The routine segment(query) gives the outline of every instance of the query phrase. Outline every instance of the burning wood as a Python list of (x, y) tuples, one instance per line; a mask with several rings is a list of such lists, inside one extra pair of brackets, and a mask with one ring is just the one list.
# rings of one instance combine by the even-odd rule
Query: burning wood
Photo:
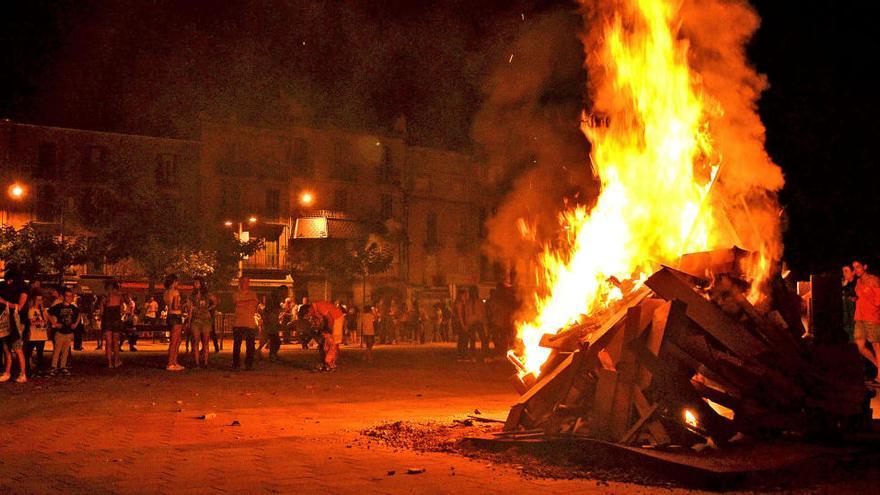
[(511, 358), (517, 368), (516, 386), (525, 392), (509, 413), (504, 429), (509, 433), (543, 431), (544, 435), (574, 435), (638, 445), (707, 442), (721, 447), (737, 434), (791, 431), (807, 434), (818, 428), (834, 429), (850, 416), (862, 415), (866, 389), (856, 371), (830, 376), (822, 360), (833, 352), (809, 347), (801, 338), (800, 301), (778, 277), (782, 250), (776, 193), (782, 185), (782, 174), (763, 149), (763, 130), (753, 105), (763, 83), (744, 58), (744, 46), (753, 26), (732, 37), (716, 37), (718, 14), (729, 13), (737, 24), (758, 22), (753, 12), (738, 2), (681, 2), (666, 0), (585, 0), (592, 114), (603, 118), (584, 119), (583, 132), (591, 143), (590, 165), (601, 182), (601, 191), (591, 209), (579, 204), (559, 213), (563, 237), (547, 245), (539, 255), (534, 302), (518, 326), (521, 348)]
[[(651, 276), (637, 293), (628, 298), (596, 329), (590, 332), (572, 329), (546, 340), (559, 358), (540, 375), (511, 410), (504, 431), (514, 433), (541, 429), (545, 435), (576, 435), (629, 444), (650, 445), (708, 441), (721, 447), (738, 433), (761, 435), (773, 432), (809, 434), (819, 430), (831, 431), (865, 413), (864, 402), (867, 391), (856, 368), (844, 373), (838, 368), (831, 377), (820, 356), (845, 352), (840, 348), (814, 349), (802, 340), (795, 340), (747, 301), (740, 300), (742, 310), (728, 314), (689, 280), (669, 268), (662, 268)], [(577, 348), (565, 351), (557, 343), (561, 340), (577, 341)], [(777, 310), (771, 301), (769, 312)], [(692, 258), (711, 260), (712, 256)]]

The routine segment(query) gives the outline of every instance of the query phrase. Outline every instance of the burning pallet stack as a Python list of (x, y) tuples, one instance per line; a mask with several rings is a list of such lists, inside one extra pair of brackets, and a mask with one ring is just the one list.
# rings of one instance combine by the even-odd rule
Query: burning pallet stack
[(554, 437), (572, 435), (638, 446), (686, 445), (711, 442), (721, 447), (739, 433), (757, 436), (786, 433), (806, 435), (838, 430), (843, 425), (866, 414), (866, 390), (858, 352), (851, 345), (815, 346), (804, 340), (799, 298), (780, 280), (772, 284), (768, 307), (758, 309), (746, 300), (744, 275), (738, 270), (748, 253), (737, 248), (684, 256), (676, 270), (667, 266), (654, 273), (642, 288), (632, 291), (603, 321), (589, 321), (543, 338), (542, 345), (554, 350), (536, 380), (534, 375), (512, 377), (522, 396), (509, 412), (502, 438)]

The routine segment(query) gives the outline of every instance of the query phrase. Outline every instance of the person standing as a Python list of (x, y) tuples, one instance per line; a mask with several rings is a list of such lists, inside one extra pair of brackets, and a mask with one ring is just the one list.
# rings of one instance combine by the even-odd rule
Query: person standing
[(854, 271), (850, 265), (844, 265), (842, 268), (842, 294), (843, 316), (844, 328), (849, 338), (850, 343), (854, 341), (854, 328), (855, 324), (854, 320), (856, 303), (857, 298), (855, 289), (857, 281)]
[(290, 292), (289, 289), (282, 304), (281, 319), (280, 324), (283, 337), (282, 339), (283, 343), (287, 344), (292, 343), (292, 337), (291, 333), (293, 329), (293, 322), (295, 321), (296, 309), (296, 304), (294, 298), (290, 297)]
[(440, 303), (435, 303), (431, 308), (428, 333), (429, 338), (428, 339), (429, 342), (440, 342), (442, 338), (443, 312)]
[(94, 294), (89, 291), (88, 287), (84, 287), (81, 293), (77, 295), (75, 303), (80, 310), (81, 321), (74, 334), (74, 340), (73, 349), (79, 351), (83, 351), (83, 340), (85, 335), (91, 332), (92, 324), (91, 320), (94, 309), (95, 301)]
[(454, 328), (456, 326), (451, 301), (447, 298), (443, 303), (441, 307), (442, 318), (441, 331), (442, 332), (441, 337), (444, 342), (451, 342), (455, 333)]
[(69, 376), (69, 358), (73, 341), (73, 333), (80, 323), (80, 311), (74, 303), (74, 295), (72, 289), (65, 287), (62, 291), (62, 301), (48, 309), (51, 326), (54, 330), (54, 336), (52, 366), (52, 373), (59, 372)]
[(389, 306), (385, 298), (380, 298), (378, 305), (376, 306), (377, 310), (375, 326), (380, 345), (389, 343), (389, 329), (390, 325), (388, 322), (388, 318)]
[(44, 355), (45, 343), (48, 338), (48, 329), (49, 321), (47, 311), (43, 304), (43, 295), (38, 292), (32, 292), (28, 304), (29, 308), (27, 313), (29, 322), (28, 331), (24, 346), (25, 363), (30, 367), (31, 357), (35, 350), (36, 352), (34, 368), (30, 368), (28, 374), (33, 376), (34, 371), (39, 372), (44, 368)]
[(388, 343), (392, 344), (396, 344), (400, 338), (400, 332), (401, 310), (400, 305), (396, 298), (392, 297), (389, 307), (388, 314), (388, 318), (386, 319), (387, 329), (389, 333), (388, 338)]
[[(130, 352), (137, 352), (136, 346), (138, 339), (137, 327), (138, 321), (138, 315), (137, 302), (136, 298), (129, 293), (124, 293), (123, 298), (123, 315), (122, 313), (123, 328)], [(120, 340), (119, 344), (121, 352), (122, 342)]]
[(378, 314), (378, 308), (371, 306), (366, 306), (361, 314), (360, 314), (357, 327), (363, 343), (366, 347), (365, 362), (373, 362), (373, 354), (372, 350), (375, 343), (375, 337), (376, 333), (375, 324)]
[(250, 290), (250, 279), (242, 276), (239, 280), (239, 287), (233, 297), (235, 309), (233, 319), (233, 369), (240, 369), (240, 361), (241, 347), (243, 340), (246, 345), (245, 370), (252, 370), (255, 351), (256, 329), (256, 315), (259, 303), (257, 295)]
[(94, 322), (93, 327), (95, 331), (96, 346), (95, 350), (98, 351), (103, 349), (103, 329), (101, 312), (106, 302), (106, 298), (103, 294), (96, 297), (96, 310), (95, 315), (93, 318)]
[(13, 361), (13, 355), (18, 358), (20, 369), (19, 376), (16, 380), (19, 384), (27, 381), (26, 367), (27, 368), (22, 349), (22, 337), (18, 332), (23, 326), (19, 320), (19, 313), (18, 306), (11, 304), (8, 300), (0, 299), (0, 345), (3, 351), (3, 357), (5, 364), (5, 371), (0, 377), (0, 382), (10, 381)]
[(217, 303), (216, 299), (209, 291), (204, 279), (200, 278), (196, 278), (193, 283), (193, 292), (191, 300), (190, 321), (190, 325), (193, 341), (193, 345), (192, 349), (195, 365), (197, 367), (207, 368), (212, 321), (212, 315)]
[(105, 355), (107, 359), (108, 368), (115, 368), (121, 365), (120, 350), (120, 337), (123, 330), (123, 323), (122, 319), (123, 309), (123, 296), (120, 292), (120, 287), (117, 281), (111, 281), (106, 284), (106, 293), (102, 301), (101, 314), (102, 330), (104, 334), (104, 343)]
[[(460, 327), (460, 332), (458, 342), (458, 354), (460, 360), (468, 360), (468, 348), (472, 343), (472, 351), (475, 353), (476, 346), (475, 341), (479, 336), (484, 362), (487, 358), (489, 349), (488, 337), (484, 328), (485, 318), (485, 310), (482, 303), (469, 290), (464, 289), (459, 297), (459, 301), (456, 305), (456, 313), (457, 321)], [(469, 360), (476, 361), (476, 356), (472, 355)]]
[(300, 304), (296, 306), (296, 318), (295, 323), (296, 333), (301, 345), (304, 350), (308, 349), (312, 340), (319, 340), (319, 326), (311, 324), (313, 319), (318, 320), (317, 314), (312, 311), (312, 306), (308, 296), (303, 296)]
[(343, 343), (347, 345), (353, 345), (360, 342), (359, 337), (357, 323), (358, 325), (360, 309), (356, 305), (352, 304), (347, 308), (346, 313), (345, 334)]
[(183, 318), (182, 311), (182, 302), (180, 293), (178, 289), (178, 280), (176, 275), (172, 274), (167, 276), (164, 282), (165, 291), (163, 298), (166, 305), (167, 317), (167, 325), (169, 329), (169, 337), (168, 360), (166, 370), (171, 371), (181, 371), (186, 369), (178, 363), (179, 347), (181, 340)]
[[(863, 356), (876, 367), (878, 367), (878, 356), (880, 356), (880, 279), (875, 275), (868, 273), (868, 265), (858, 260), (852, 263), (853, 270), (858, 279), (856, 283), (855, 291), (857, 296), (854, 317), (854, 340)], [(873, 352), (866, 347), (866, 343), (871, 346)], [(875, 376), (874, 382), (880, 384)]]
[(267, 297), (262, 319), (263, 338), (261, 340), (260, 346), (257, 352), (261, 352), (263, 346), (267, 344), (269, 351), (269, 360), (273, 361), (277, 359), (278, 351), (280, 349), (281, 339), (279, 333), (282, 328), (284, 302), (288, 291), (286, 286), (282, 285), (277, 288)]
[(11, 377), (11, 369), (13, 362), (13, 356), (17, 357), (20, 367), (20, 373), (17, 382), (22, 383), (26, 381), (26, 365), (23, 350), (23, 335), (25, 330), (22, 316), (26, 320), (26, 307), (28, 295), (24, 288), (23, 282), (16, 271), (7, 268), (4, 275), (4, 280), (0, 290), (0, 347), (2, 347), (5, 364), (5, 372), (0, 377), (0, 381), (8, 381)]
[(145, 324), (151, 326), (156, 324), (157, 319), (158, 315), (159, 307), (158, 303), (153, 296), (149, 296), (144, 307), (144, 320)]
[(468, 330), (468, 322), (471, 317), (470, 313), (472, 309), (470, 302), (470, 293), (463, 289), (456, 299), (455, 306), (455, 325), (458, 330), (457, 349), (457, 356), (459, 361), (467, 361), (469, 339)]

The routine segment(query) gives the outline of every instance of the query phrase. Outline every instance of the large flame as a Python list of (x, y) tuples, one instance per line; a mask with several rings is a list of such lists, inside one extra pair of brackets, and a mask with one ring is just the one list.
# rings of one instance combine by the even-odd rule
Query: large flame
[(723, 112), (719, 104), (701, 91), (700, 77), (688, 66), (688, 41), (679, 37), (679, 2), (672, 0), (616, 0), (614, 13), (606, 16), (601, 45), (588, 58), (591, 79), (596, 78), (594, 99), (597, 118), (584, 119), (582, 129), (592, 145), (591, 157), (593, 169), (601, 181), (601, 192), (593, 209), (577, 206), (559, 215), (567, 236), (560, 246), (546, 247), (541, 255), (534, 318), (518, 324), (518, 332), (524, 348), (520, 357), (526, 372), (537, 373), (551, 351), (538, 345), (543, 333), (554, 333), (624, 297), (624, 291), (638, 285), (662, 263), (673, 263), (684, 253), (714, 248), (723, 242), (708, 195), (722, 162), (713, 149), (709, 123)]

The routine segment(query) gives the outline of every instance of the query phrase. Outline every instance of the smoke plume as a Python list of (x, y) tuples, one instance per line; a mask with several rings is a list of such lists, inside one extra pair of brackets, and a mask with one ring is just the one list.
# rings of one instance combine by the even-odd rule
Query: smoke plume
[[(579, 123), (570, 106), (561, 111), (542, 97), (559, 76), (583, 81), (573, 70), (559, 66), (572, 61), (554, 52), (572, 32), (569, 15), (562, 13), (547, 17), (522, 34), (514, 45), (517, 58), (530, 69), (521, 73), (502, 63), (487, 84), (485, 104), (474, 122), (474, 139), (483, 146), (494, 177), (511, 190), (490, 223), (488, 251), (515, 263), (521, 269), (527, 266), (539, 245), (554, 241), (560, 229), (555, 217), (562, 208), (563, 198), (589, 206), (599, 190), (589, 171), (588, 145), (569, 131)], [(768, 86), (766, 78), (756, 72), (747, 59), (745, 48), (761, 21), (748, 2), (737, 0), (684, 0), (679, 5), (670, 1), (671, 8), (679, 8), (678, 37), (688, 43), (688, 60), (694, 85), (704, 100), (713, 161), (722, 163), (709, 197), (718, 227), (727, 230), (725, 240), (748, 249), (764, 252), (771, 260), (780, 258), (782, 250), (778, 202), (775, 195), (785, 183), (781, 171), (764, 150), (765, 130), (757, 112), (757, 101)], [(630, 2), (619, 0), (582, 0), (581, 59), (589, 81), (582, 108), (614, 106), (610, 101), (619, 96), (603, 84), (603, 67), (597, 57), (604, 30), (613, 13), (625, 9)]]

